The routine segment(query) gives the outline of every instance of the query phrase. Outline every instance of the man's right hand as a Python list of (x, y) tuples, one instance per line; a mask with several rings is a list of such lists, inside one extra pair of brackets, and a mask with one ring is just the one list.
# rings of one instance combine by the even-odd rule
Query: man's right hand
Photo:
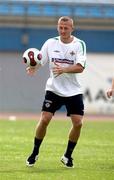
[(35, 75), (35, 74), (40, 67), (42, 65), (38, 64), (37, 66), (28, 66), (26, 69), (27, 74), (32, 76)]
[(37, 69), (34, 67), (27, 67), (26, 70), (27, 74), (31, 76), (35, 75)]

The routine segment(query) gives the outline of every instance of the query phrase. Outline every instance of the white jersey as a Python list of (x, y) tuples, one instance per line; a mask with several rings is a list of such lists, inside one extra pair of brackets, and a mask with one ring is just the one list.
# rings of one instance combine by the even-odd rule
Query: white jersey
[(67, 97), (72, 96), (83, 93), (82, 90), (81, 85), (79, 81), (79, 77), (81, 73), (64, 73), (56, 77), (53, 73), (52, 68), (56, 65), (54, 64), (58, 64), (63, 67), (66, 67), (79, 63), (84, 67), (85, 67), (86, 57), (86, 47), (85, 43), (81, 40), (75, 37), (71, 43), (66, 44), (62, 42), (61, 43), (60, 36), (57, 37), (53, 38), (47, 40), (42, 47), (41, 50), (43, 57), (42, 61), (42, 65), (44, 65), (48, 60), (49, 64), (50, 72), (50, 76), (46, 84), (46, 90), (47, 90), (51, 91), (60, 96)]

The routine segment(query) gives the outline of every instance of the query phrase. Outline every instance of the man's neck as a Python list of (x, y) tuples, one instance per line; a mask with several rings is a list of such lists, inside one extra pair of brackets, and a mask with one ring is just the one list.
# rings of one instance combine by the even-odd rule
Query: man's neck
[(68, 44), (66, 43), (71, 43), (73, 41), (74, 37), (72, 36), (68, 37), (70, 38), (61, 38), (60, 36), (60, 39), (62, 42)]

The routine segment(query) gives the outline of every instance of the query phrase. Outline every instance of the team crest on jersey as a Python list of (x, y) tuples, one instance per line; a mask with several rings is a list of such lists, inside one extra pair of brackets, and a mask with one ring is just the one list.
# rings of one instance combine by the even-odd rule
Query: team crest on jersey
[(75, 55), (75, 53), (76, 52), (72, 51), (70, 53), (71, 56)]

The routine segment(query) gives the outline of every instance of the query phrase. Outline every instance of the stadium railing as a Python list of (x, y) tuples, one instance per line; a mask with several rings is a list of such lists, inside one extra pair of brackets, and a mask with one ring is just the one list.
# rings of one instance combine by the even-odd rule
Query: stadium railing
[(101, 4), (90, 4), (68, 3), (64, 4), (60, 3), (43, 3), (35, 2), (31, 3), (26, 1), (24, 2), (21, 1), (19, 2), (14, 1), (9, 3), (4, 1), (0, 1), (0, 15), (5, 16), (10, 16), (8, 15), (15, 16), (22, 16), (26, 14), (26, 15), (31, 16), (44, 16), (49, 17), (54, 16), (56, 17), (66, 15), (79, 17), (86, 18), (114, 18), (114, 5), (112, 4), (103, 5)]

